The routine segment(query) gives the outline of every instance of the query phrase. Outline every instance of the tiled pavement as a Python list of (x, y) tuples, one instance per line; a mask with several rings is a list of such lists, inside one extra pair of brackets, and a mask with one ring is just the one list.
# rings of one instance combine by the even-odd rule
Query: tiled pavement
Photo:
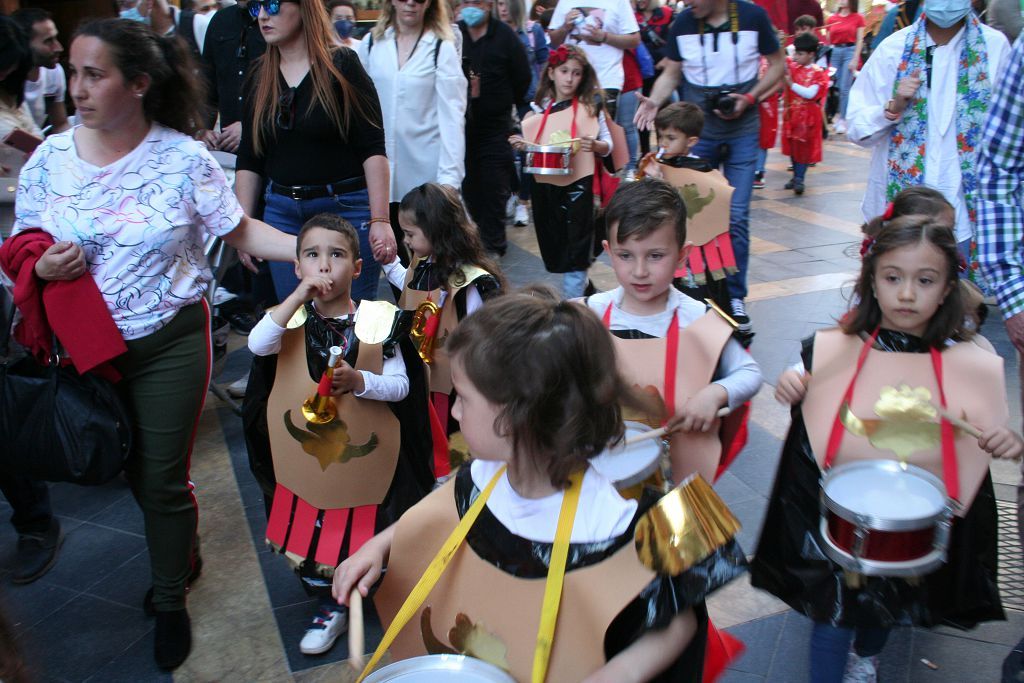
[[(55, 508), (65, 529), (65, 541), (57, 566), (38, 583), (13, 587), (4, 575), (16, 539), (9, 525), (0, 523), (0, 605), (10, 619), (39, 681), (351, 681), (344, 638), (326, 656), (304, 657), (296, 646), (315, 608), (281, 558), (268, 552), (262, 541), (264, 514), (260, 492), (248, 472), (240, 422), (224, 404), (211, 396), (201, 422), (192, 472), (200, 505), (205, 570), (189, 598), (196, 642), (192, 657), (173, 677), (156, 671), (151, 661), (152, 623), (142, 614), (141, 601), (148, 584), (148, 562), (139, 514), (123, 480), (90, 490), (60, 484), (52, 487)], [(744, 525), (739, 541), (753, 553), (789, 415), (771, 397), (775, 377), (797, 357), (800, 339), (833, 321), (844, 308), (848, 284), (858, 266), (859, 207), (868, 153), (845, 142), (827, 142), (824, 162), (809, 172), (807, 193), (800, 198), (783, 189), (786, 160), (772, 153), (765, 191), (755, 191), (752, 213), (753, 250), (748, 305), (757, 333), (752, 349), (768, 383), (755, 400), (749, 446), (716, 487)], [(778, 682), (795, 683), (807, 680), (808, 621), (741, 579), (716, 594), (709, 605), (716, 624), (744, 640), (748, 649), (722, 679), (728, 683)], [(1007, 609), (1008, 621), (984, 625), (970, 632), (906, 630), (895, 631), (882, 657), (882, 681), (998, 681), (1001, 661), (1024, 633), (1024, 612)], [(513, 245), (503, 261), (506, 274), (515, 285), (542, 279), (557, 285), (560, 278), (543, 273), (531, 228), (508, 228)], [(1016, 358), (995, 313), (983, 330), (1006, 360), (1012, 415), (1020, 416)], [(232, 353), (217, 382), (227, 384), (245, 372), (248, 357), (241, 339), (232, 338)], [(999, 498), (1010, 501), (1018, 477), (1015, 466), (998, 462), (993, 469)], [(599, 288), (615, 286), (610, 267), (600, 261), (591, 272)], [(367, 626), (370, 646), (379, 635), (379, 625)], [(920, 663), (922, 657), (939, 666), (933, 670)], [(0, 502), (0, 516), (7, 515), (7, 504)]]

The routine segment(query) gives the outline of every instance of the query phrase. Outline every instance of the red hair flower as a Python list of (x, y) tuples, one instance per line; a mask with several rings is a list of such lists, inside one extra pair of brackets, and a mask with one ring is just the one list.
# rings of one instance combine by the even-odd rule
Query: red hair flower
[(883, 221), (887, 221), (893, 219), (894, 207), (894, 203), (890, 201), (887, 205), (885, 210), (881, 217)]
[(550, 51), (549, 55), (548, 64), (549, 67), (557, 67), (566, 62), (570, 56), (569, 47), (562, 43), (557, 49)]
[(875, 241), (874, 237), (865, 237), (862, 242), (860, 249), (860, 256), (863, 258), (870, 253)]

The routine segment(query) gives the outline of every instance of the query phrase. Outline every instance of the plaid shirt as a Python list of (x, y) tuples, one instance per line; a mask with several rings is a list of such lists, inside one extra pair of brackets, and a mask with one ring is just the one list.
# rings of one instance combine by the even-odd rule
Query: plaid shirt
[(1000, 84), (996, 90), (979, 148), (978, 165), (978, 214), (977, 233), (978, 259), (985, 278), (996, 289), (996, 296), (1006, 319), (1024, 311), (1024, 36), (1014, 44)]

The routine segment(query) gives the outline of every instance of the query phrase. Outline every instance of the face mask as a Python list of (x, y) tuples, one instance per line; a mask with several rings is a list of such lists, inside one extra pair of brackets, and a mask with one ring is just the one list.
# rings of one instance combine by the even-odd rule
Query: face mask
[(464, 7), (461, 11), (461, 18), (467, 26), (472, 27), (478, 26), (480, 24), (485, 20), (487, 12), (483, 9), (476, 7)]
[(949, 28), (970, 14), (971, 7), (970, 0), (926, 0), (925, 11), (927, 19), (941, 28)]
[(144, 23), (148, 23), (148, 17), (143, 17), (136, 6), (129, 9), (120, 11), (120, 18)]
[(353, 21), (344, 19), (334, 22), (334, 26), (339, 36), (344, 39), (349, 38), (352, 34), (355, 24)]

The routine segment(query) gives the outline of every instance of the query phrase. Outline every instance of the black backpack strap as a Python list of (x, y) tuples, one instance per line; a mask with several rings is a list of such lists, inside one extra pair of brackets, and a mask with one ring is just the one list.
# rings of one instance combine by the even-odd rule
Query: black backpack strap
[(436, 41), (435, 46), (433, 58), (433, 64), (436, 71), (438, 62), (439, 54), (443, 40), (435, 36)]

